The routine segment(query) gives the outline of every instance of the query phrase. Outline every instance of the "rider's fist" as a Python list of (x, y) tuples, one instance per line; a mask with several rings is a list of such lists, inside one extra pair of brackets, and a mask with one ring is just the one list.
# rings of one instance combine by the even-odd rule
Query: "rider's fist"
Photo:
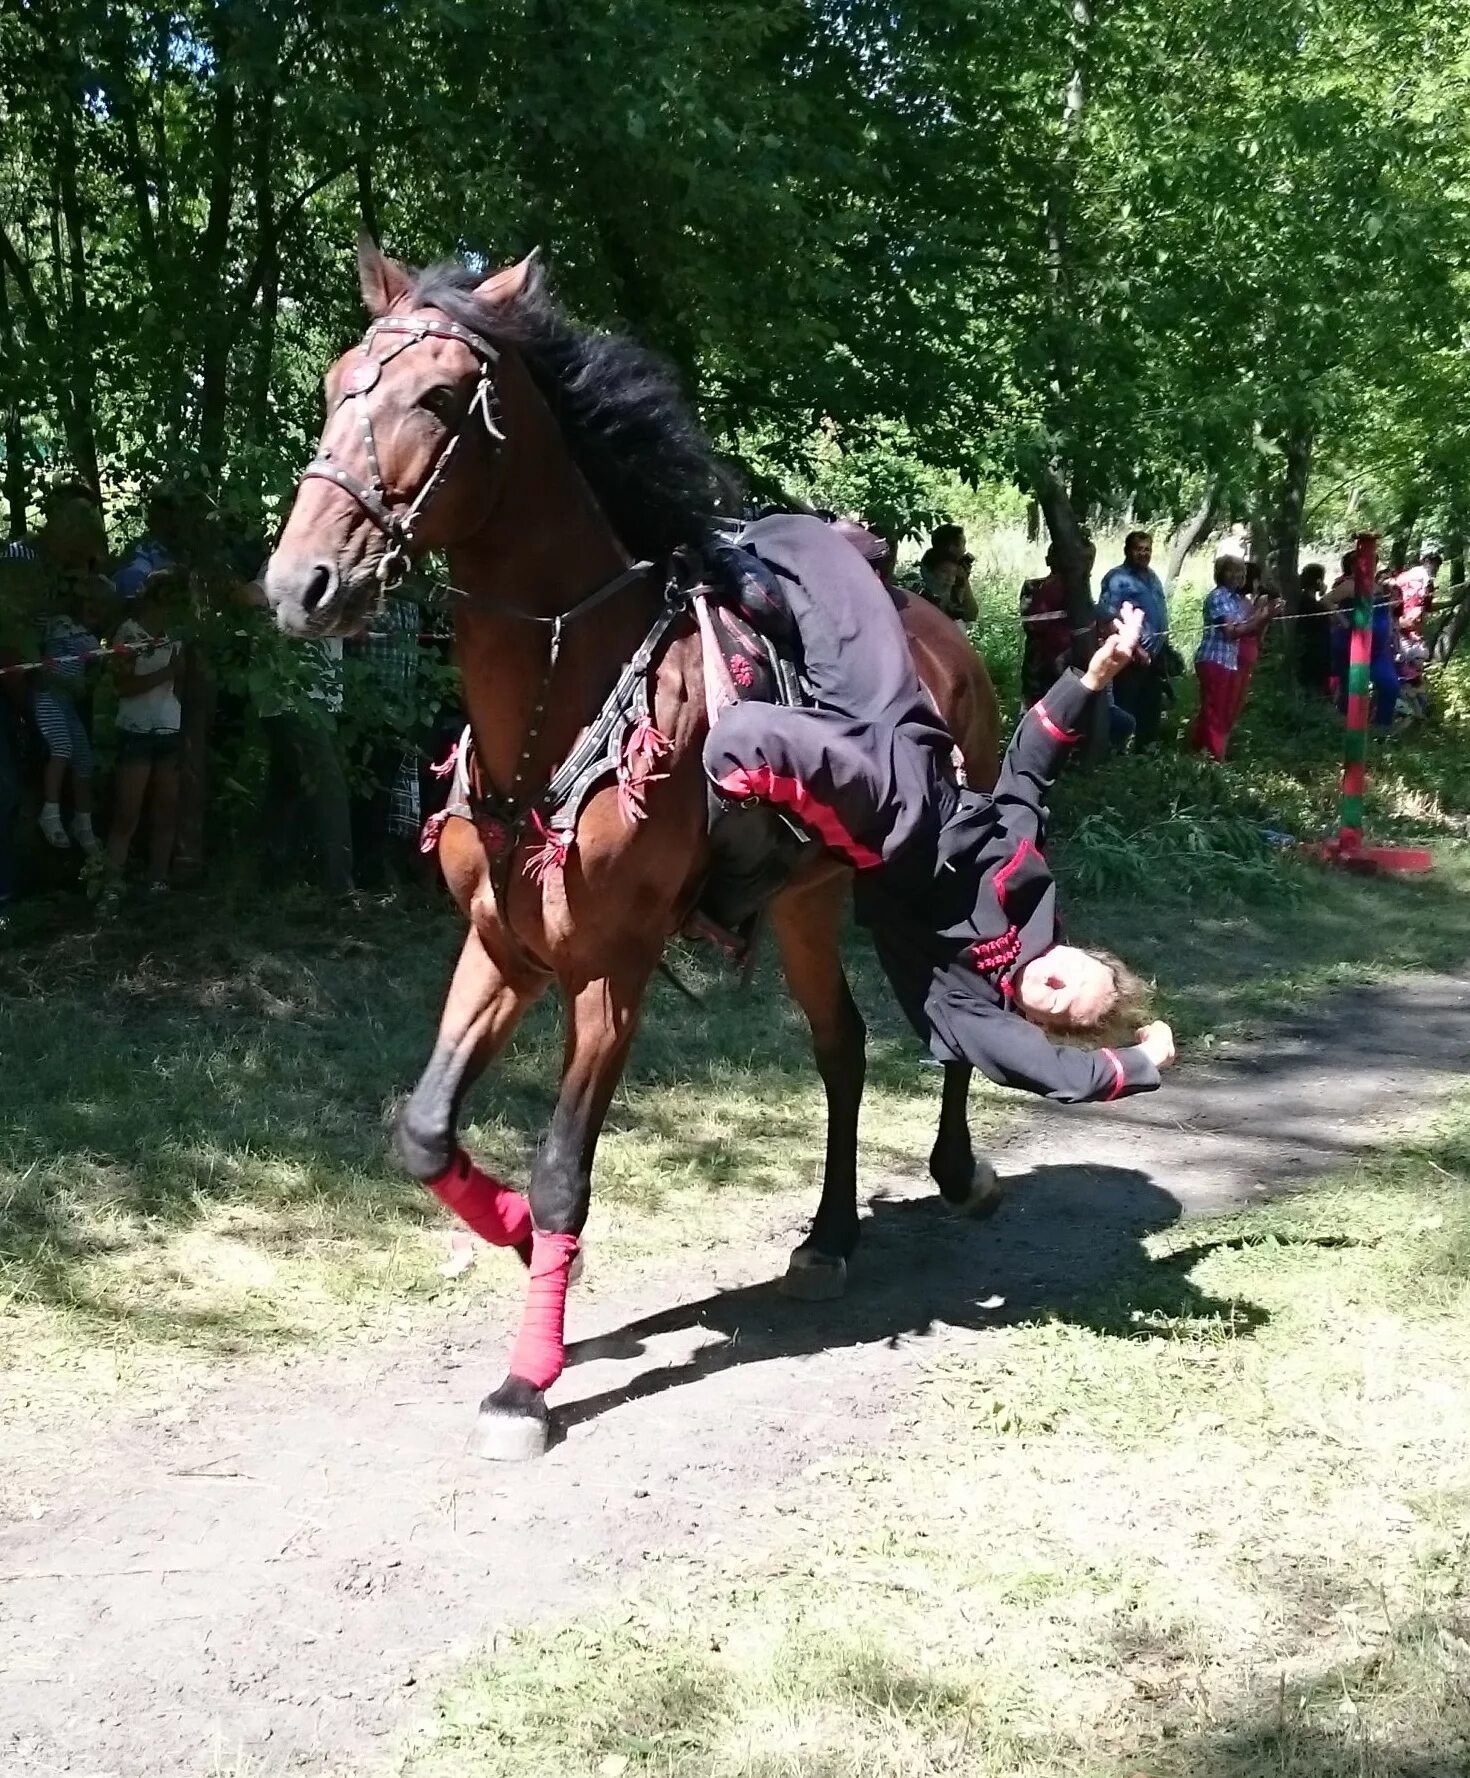
[(1172, 1029), (1165, 1021), (1155, 1021), (1140, 1029), (1137, 1035), (1139, 1046), (1159, 1070), (1167, 1069), (1174, 1061), (1176, 1054)]

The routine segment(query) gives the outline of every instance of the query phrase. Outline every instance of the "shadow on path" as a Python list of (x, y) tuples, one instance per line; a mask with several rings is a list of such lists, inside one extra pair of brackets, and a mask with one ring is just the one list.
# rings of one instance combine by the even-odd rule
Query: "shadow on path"
[(879, 1197), (872, 1203), (845, 1297), (826, 1304), (786, 1299), (777, 1277), (656, 1312), (600, 1337), (579, 1342), (570, 1351), (572, 1387), (580, 1364), (637, 1362), (664, 1336), (698, 1333), (710, 1337), (682, 1359), (572, 1401), (557, 1411), (564, 1430), (734, 1366), (804, 1358), (852, 1347), (892, 1345), (945, 1328), (982, 1329), (1048, 1316), (1123, 1338), (1149, 1337), (1150, 1325), (1217, 1317), (1245, 1333), (1264, 1323), (1265, 1311), (1253, 1305), (1217, 1300), (1198, 1289), (1177, 1259), (1154, 1260), (1141, 1245), (1144, 1237), (1173, 1225), (1182, 1213), (1179, 1200), (1138, 1169), (1043, 1165), (1009, 1181), (1006, 1200), (989, 1223), (961, 1220), (937, 1197)]

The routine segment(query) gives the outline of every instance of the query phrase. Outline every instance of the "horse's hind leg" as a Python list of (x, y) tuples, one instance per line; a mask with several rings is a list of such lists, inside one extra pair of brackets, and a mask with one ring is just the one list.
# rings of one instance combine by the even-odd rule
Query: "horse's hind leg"
[(930, 1159), (930, 1172), (946, 1202), (962, 1213), (979, 1218), (990, 1214), (998, 1205), (1003, 1194), (996, 1171), (988, 1161), (974, 1156), (968, 1121), (968, 1096), (973, 1070), (965, 1063), (946, 1063), (945, 1068), (940, 1124)]
[(522, 1015), (542, 989), (538, 979), (513, 984), (488, 954), (477, 931), (471, 926), (458, 960), (429, 1063), (399, 1115), (395, 1132), (395, 1149), (404, 1166), (489, 1243), (515, 1247), (530, 1260), (530, 1214), (525, 1197), (477, 1169), (457, 1143), (457, 1124), (464, 1096), (479, 1074), (507, 1042)]
[(591, 1170), (602, 1125), (637, 1026), (639, 1010), (654, 958), (631, 960), (619, 974), (589, 980), (568, 991), (568, 1028), (561, 1087), (547, 1136), (533, 1167), (528, 1193), (534, 1236), (527, 1301), (505, 1381), (482, 1402), (474, 1451), (485, 1458), (520, 1461), (542, 1454), (550, 1440), (550, 1424), (544, 1394), (561, 1373), (565, 1362), (564, 1320), (566, 1291), (590, 1206)]
[(841, 958), (838, 936), (849, 883), (844, 872), (789, 891), (772, 902), (771, 919), (787, 981), (810, 1026), (816, 1063), (826, 1091), (828, 1121), (822, 1193), (814, 1222), (806, 1239), (793, 1252), (783, 1289), (790, 1295), (807, 1300), (824, 1300), (841, 1295), (845, 1288), (847, 1263), (857, 1245), (859, 1230), (856, 1197), (858, 1118), (864, 1086), (866, 1027), (850, 991)]

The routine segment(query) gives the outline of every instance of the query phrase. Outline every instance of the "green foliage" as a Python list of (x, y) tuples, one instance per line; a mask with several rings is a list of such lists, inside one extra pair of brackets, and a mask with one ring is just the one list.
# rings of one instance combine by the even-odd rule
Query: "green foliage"
[(1179, 515), (1211, 480), (1248, 507), (1278, 472), (1283, 437), (1304, 427), (1359, 511), (1397, 515), (1412, 500), (1428, 521), (1454, 527), (1470, 452), (1461, 351), (1468, 287), (1446, 245), (1464, 234), (1463, 0), (1326, 1), (1298, 18), (1244, 0), (1130, 1), (1091, 14), (992, 0), (980, 8), (766, 1), (713, 13), (686, 0), (531, 0), (512, 5), (227, 6), (220, 0), (36, 0), (0, 21), (0, 404), (9, 466), (97, 468), (124, 513), (158, 468), (201, 462), (258, 516), (272, 517), (316, 429), (319, 372), (358, 326), (350, 241), (363, 223), (407, 258), (465, 250), (496, 261), (539, 240), (552, 251), (565, 297), (588, 317), (626, 325), (673, 356), (697, 389), (714, 431), (791, 486), (910, 535), (942, 516), (1012, 518), (1018, 465), (1054, 469), (1080, 514)]

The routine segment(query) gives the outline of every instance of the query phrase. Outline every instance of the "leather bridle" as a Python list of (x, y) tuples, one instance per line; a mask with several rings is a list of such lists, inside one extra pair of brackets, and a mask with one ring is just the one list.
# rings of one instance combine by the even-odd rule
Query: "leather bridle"
[[(356, 402), (370, 480), (366, 480), (334, 459), (331, 450), (324, 447), (303, 472), (300, 480), (323, 479), (347, 492), (386, 538), (388, 546), (378, 564), (377, 577), (385, 594), (400, 582), (408, 567), (415, 528), (441, 485), (474, 417), (478, 415), (491, 442), (505, 442), (494, 372), (501, 355), (486, 339), (450, 320), (389, 316), (374, 321), (360, 343), (361, 360), (345, 374), (342, 400)], [(445, 441), (417, 492), (401, 507), (392, 505), (384, 482), (367, 397), (380, 380), (383, 366), (408, 348), (430, 338), (449, 340), (464, 346), (480, 362), (479, 378), (463, 417)], [(401, 336), (390, 349), (376, 356), (371, 349), (379, 335)]]

